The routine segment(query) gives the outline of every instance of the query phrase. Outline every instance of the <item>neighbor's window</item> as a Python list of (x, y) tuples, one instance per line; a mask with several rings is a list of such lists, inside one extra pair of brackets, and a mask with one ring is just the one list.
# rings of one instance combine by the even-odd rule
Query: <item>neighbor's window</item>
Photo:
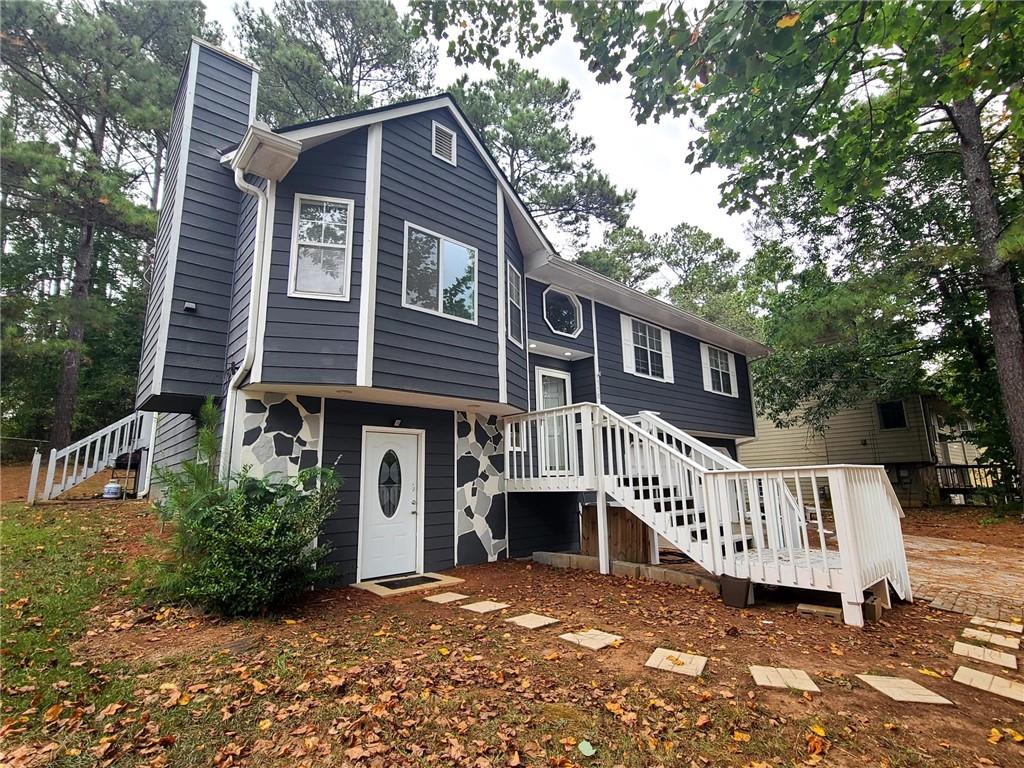
[(477, 250), (470, 247), (407, 223), (405, 237), (404, 305), (410, 307), (444, 315), (456, 319), (472, 322), (476, 322), (477, 270)]
[(664, 362), (661, 337), (661, 329), (634, 318), (632, 324), (633, 352), (636, 372), (658, 378), (664, 378)]
[(545, 320), (552, 331), (557, 334), (573, 337), (579, 336), (583, 328), (582, 306), (578, 299), (572, 294), (549, 286), (543, 294), (543, 312)]
[(902, 429), (908, 426), (904, 404), (902, 400), (896, 400), (878, 403), (878, 410), (880, 426), (882, 430), (897, 429)]
[(705, 390), (733, 397), (738, 397), (738, 389), (734, 354), (706, 344), (701, 344), (701, 349), (704, 384)]
[(347, 300), (349, 296), (351, 265), (351, 234), (354, 204), (352, 200), (296, 195), (294, 205), (293, 228), (289, 282), (289, 295), (338, 300)]
[(522, 282), (521, 275), (511, 264), (507, 264), (507, 319), (508, 335), (511, 340), (519, 346), (523, 347), (523, 315)]

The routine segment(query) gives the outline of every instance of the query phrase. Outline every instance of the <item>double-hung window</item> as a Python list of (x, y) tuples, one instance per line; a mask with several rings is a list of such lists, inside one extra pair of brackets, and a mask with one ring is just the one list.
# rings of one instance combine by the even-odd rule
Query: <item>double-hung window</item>
[(405, 222), (405, 261), (403, 279), (403, 306), (442, 315), (462, 321), (475, 323), (477, 318), (477, 250), (438, 234)]
[(523, 316), (522, 275), (509, 263), (507, 269), (507, 315), (508, 337), (519, 347), (523, 347)]
[(704, 385), (704, 390), (733, 397), (738, 397), (738, 391), (735, 361), (733, 353), (702, 343), (701, 350)]
[(622, 336), (623, 370), (635, 375), (667, 382), (673, 382), (673, 372), (671, 339), (669, 331), (644, 321), (625, 315), (620, 315)]
[(349, 296), (351, 272), (352, 230), (354, 201), (300, 194), (295, 196), (294, 207), (288, 293), (292, 296), (339, 300), (347, 300)]

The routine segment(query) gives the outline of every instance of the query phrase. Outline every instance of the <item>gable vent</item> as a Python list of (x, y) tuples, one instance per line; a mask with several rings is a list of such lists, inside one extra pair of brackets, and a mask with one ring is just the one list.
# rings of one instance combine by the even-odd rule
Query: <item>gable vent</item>
[(442, 160), (452, 165), (456, 165), (456, 134), (450, 129), (436, 122), (432, 122), (432, 154)]

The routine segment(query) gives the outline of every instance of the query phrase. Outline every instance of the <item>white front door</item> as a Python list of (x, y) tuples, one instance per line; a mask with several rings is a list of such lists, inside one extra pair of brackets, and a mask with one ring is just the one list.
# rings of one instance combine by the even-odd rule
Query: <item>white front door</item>
[[(547, 476), (563, 476), (571, 473), (570, 435), (574, 435), (575, 421), (575, 414), (565, 413), (546, 417), (540, 422), (540, 436), (541, 462), (543, 474)], [(537, 383), (537, 401), (541, 410), (547, 410), (567, 405), (572, 402), (570, 373), (537, 367), (536, 371)]]
[(419, 498), (421, 478), (420, 465), (421, 433), (401, 430), (375, 430), (367, 428), (364, 433), (362, 461), (361, 504), (360, 580), (418, 571), (418, 534)]

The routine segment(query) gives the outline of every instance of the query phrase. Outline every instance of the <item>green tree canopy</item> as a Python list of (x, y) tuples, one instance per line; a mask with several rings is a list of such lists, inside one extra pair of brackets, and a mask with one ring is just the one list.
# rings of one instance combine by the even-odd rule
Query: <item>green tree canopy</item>
[(625, 224), (635, 196), (632, 190), (619, 191), (607, 176), (596, 168), (591, 157), (594, 147), (593, 138), (573, 132), (571, 124), (580, 94), (565, 79), (551, 80), (514, 62), (497, 62), (493, 78), (472, 83), (465, 75), (450, 88), (452, 93), (499, 163), (512, 185), (523, 198), (534, 216), (550, 221), (561, 230), (580, 239), (586, 235), (593, 220), (620, 226)]
[(254, 8), (246, 1), (236, 6), (237, 32), (244, 54), (261, 66), (258, 115), (278, 126), (336, 115), (420, 95), (432, 88), (437, 56), (436, 48), (414, 32), (407, 18), (400, 17), (390, 0), (363, 0), (356, 2), (309, 0), (276, 0), (272, 11)]

